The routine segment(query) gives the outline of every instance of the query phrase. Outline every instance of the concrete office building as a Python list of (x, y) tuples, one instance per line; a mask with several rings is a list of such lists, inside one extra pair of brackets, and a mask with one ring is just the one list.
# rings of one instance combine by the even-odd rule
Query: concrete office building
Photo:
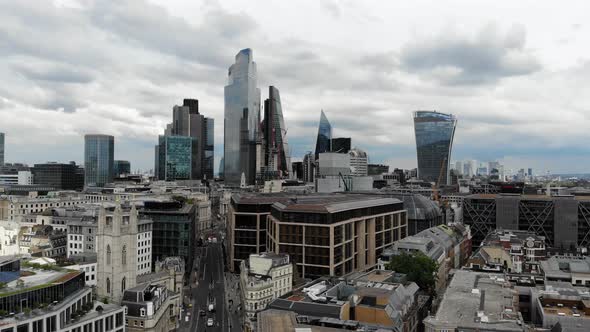
[(267, 222), (267, 250), (277, 253), (289, 253), (299, 277), (310, 278), (325, 276), (342, 276), (352, 272), (366, 270), (377, 266), (377, 259), (385, 249), (407, 234), (407, 214), (403, 207), (403, 203), (396, 199), (379, 197), (341, 194), (318, 195), (299, 196), (289, 200), (273, 203)]
[(84, 187), (84, 169), (72, 161), (69, 163), (61, 163), (49, 162), (41, 164), (35, 164), (31, 170), (33, 174), (33, 182), (38, 185), (43, 185), (53, 187), (57, 190), (74, 190), (81, 191)]
[(240, 185), (243, 173), (247, 185), (254, 184), (256, 172), (256, 142), (258, 138), (258, 130), (260, 123), (260, 109), (261, 95), (260, 90), (257, 86), (257, 67), (253, 59), (253, 53), (251, 49), (242, 49), (235, 57), (235, 63), (231, 65), (228, 71), (228, 84), (224, 89), (224, 99), (225, 103), (224, 112), (224, 180), (226, 185), (236, 187)]
[(303, 175), (302, 180), (307, 183), (314, 182), (315, 176), (315, 158), (313, 154), (314, 153), (309, 152), (304, 156), (302, 165), (303, 171)]
[(489, 233), (496, 229), (516, 230), (533, 232), (544, 237), (548, 248), (560, 248), (569, 249), (579, 247), (590, 247), (590, 224), (586, 221), (590, 216), (590, 201), (587, 196), (556, 196), (534, 195), (504, 194), (477, 194), (464, 197), (463, 204), (463, 218), (465, 224), (470, 225), (473, 236), (473, 246), (478, 246)]
[(114, 146), (114, 136), (93, 134), (91, 135), (85, 135), (84, 165), (85, 175), (85, 187), (101, 187), (113, 181)]

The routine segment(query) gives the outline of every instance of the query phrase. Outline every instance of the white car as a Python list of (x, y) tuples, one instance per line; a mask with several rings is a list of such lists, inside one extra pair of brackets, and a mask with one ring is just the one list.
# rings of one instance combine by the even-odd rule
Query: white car
[(207, 325), (208, 327), (212, 327), (214, 324), (213, 318), (208, 318), (207, 321)]

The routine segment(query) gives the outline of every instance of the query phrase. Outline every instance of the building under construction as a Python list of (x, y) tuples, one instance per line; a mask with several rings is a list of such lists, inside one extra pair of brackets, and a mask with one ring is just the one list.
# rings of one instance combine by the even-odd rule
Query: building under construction
[(477, 247), (488, 233), (496, 229), (506, 229), (528, 231), (545, 237), (547, 247), (560, 248), (566, 250), (575, 249), (581, 247), (590, 247), (590, 197), (584, 196), (553, 196), (509, 194), (476, 194), (465, 197), (463, 204), (463, 216), (465, 224), (470, 225), (473, 238), (473, 245)]

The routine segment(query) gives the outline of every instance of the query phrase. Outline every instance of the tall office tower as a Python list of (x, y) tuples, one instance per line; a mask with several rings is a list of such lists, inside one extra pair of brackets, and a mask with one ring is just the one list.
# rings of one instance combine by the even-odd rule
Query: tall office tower
[(98, 215), (98, 229), (96, 237), (97, 253), (97, 294), (100, 299), (107, 298), (116, 303), (120, 303), (123, 293), (125, 289), (133, 288), (136, 284), (138, 268), (137, 262), (138, 250), (137, 246), (138, 226), (138, 212), (134, 205), (129, 208), (118, 205), (112, 210), (107, 210), (103, 207), (100, 208)]
[(456, 161), (455, 164), (455, 169), (458, 175), (459, 174), (464, 174), (463, 163), (462, 161)]
[(125, 160), (115, 160), (114, 163), (114, 175), (115, 177), (119, 177), (123, 175), (127, 175), (131, 174), (131, 171), (130, 162)]
[(225, 104), (224, 111), (224, 177), (226, 185), (233, 186), (240, 186), (242, 174), (245, 174), (246, 184), (254, 184), (256, 172), (256, 142), (258, 138), (258, 129), (260, 122), (260, 91), (257, 87), (257, 67), (253, 59), (253, 53), (251, 49), (242, 49), (235, 57), (235, 63), (230, 66), (228, 73), (228, 84), (224, 89)]
[(4, 164), (5, 152), (5, 134), (0, 132), (0, 166)]
[(159, 138), (159, 144), (156, 149), (157, 156), (156, 159), (156, 166), (157, 172), (156, 177), (160, 180), (168, 181), (183, 180), (187, 180), (191, 179), (194, 151), (196, 150), (195, 147), (198, 143), (196, 138), (185, 136), (165, 136), (161, 135)]
[(528, 168), (527, 174), (530, 178), (531, 176), (532, 178), (533, 172), (532, 168)]
[(269, 98), (264, 101), (264, 119), (261, 126), (263, 139), (262, 141), (264, 153), (263, 154), (263, 172), (276, 173), (279, 178), (288, 176), (290, 168), (290, 157), (286, 134), (287, 132), (284, 120), (279, 91), (275, 86), (269, 86)]
[(203, 167), (203, 174), (204, 178), (209, 179), (214, 179), (214, 118), (205, 118), (205, 131), (204, 140), (205, 144), (204, 151), (204, 159), (202, 163)]
[(224, 163), (224, 157), (222, 157), (219, 164), (218, 176), (223, 179), (224, 177), (224, 168), (225, 170)]
[(303, 173), (304, 175), (303, 168), (303, 163), (302, 161), (298, 161), (296, 162), (292, 162), (292, 179), (303, 180)]
[(472, 160), (466, 160), (463, 165), (463, 175), (465, 175), (467, 177), (471, 177), (475, 175), (474, 169), (474, 165)]
[(85, 187), (101, 187), (113, 181), (114, 151), (114, 137), (109, 135), (91, 134), (85, 136), (85, 160), (84, 164), (85, 174)]
[(416, 111), (414, 114), (414, 122), (417, 151), (418, 171), (418, 177), (422, 180), (430, 182), (434, 182), (439, 185), (444, 184), (450, 184), (449, 169), (449, 165), (451, 160), (452, 146), (457, 119), (452, 115), (430, 111)]
[(197, 180), (213, 177), (214, 131), (214, 120), (199, 113), (198, 99), (184, 99), (182, 106), (175, 105), (173, 108), (173, 119), (172, 123), (167, 125), (165, 132), (165, 136), (176, 136), (191, 137), (195, 139), (197, 143), (193, 143), (191, 155), (191, 172), (190, 179)]
[(351, 172), (352, 176), (368, 176), (368, 156), (366, 152), (356, 148), (349, 150)]
[(331, 141), (331, 152), (342, 153), (348, 153), (351, 149), (351, 138), (349, 137), (340, 137), (338, 138), (333, 138)]
[(315, 176), (314, 177), (315, 167), (315, 159), (314, 155), (310, 152), (309, 152), (304, 156), (303, 161), (303, 181), (306, 182), (314, 182)]
[(329, 152), (331, 151), (332, 129), (331, 125), (322, 109), (321, 113), (320, 120), (318, 128), (318, 133), (316, 142), (315, 155), (316, 161), (319, 157), (319, 153)]

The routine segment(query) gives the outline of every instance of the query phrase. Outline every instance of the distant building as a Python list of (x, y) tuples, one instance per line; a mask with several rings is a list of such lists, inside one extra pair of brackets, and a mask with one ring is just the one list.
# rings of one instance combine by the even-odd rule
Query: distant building
[(5, 134), (1, 132), (0, 133), (0, 166), (2, 166), (4, 164), (5, 160)]
[(464, 270), (457, 270), (449, 286), (446, 290), (436, 313), (432, 316), (425, 318), (424, 323), (426, 332), (459, 331), (485, 331), (508, 332), (521, 332), (528, 331), (518, 309), (518, 292), (504, 280), (504, 275), (495, 275)]
[(389, 173), (389, 167), (388, 165), (378, 164), (368, 164), (367, 167), (367, 173), (369, 176), (380, 175), (384, 174)]
[(453, 141), (457, 120), (453, 115), (445, 114), (432, 111), (416, 111), (414, 114), (414, 122), (416, 141), (418, 165), (418, 177), (422, 180), (436, 183), (440, 185), (450, 184), (449, 177), (452, 148)]
[(131, 174), (131, 167), (129, 161), (123, 160), (115, 160), (114, 163), (114, 176), (116, 177), (120, 177), (124, 175), (128, 175)]
[(316, 146), (314, 156), (315, 154), (315, 160), (319, 159), (319, 154), (329, 152), (331, 151), (332, 135), (332, 127), (325, 114), (322, 109), (321, 112), (316, 142)]
[(586, 221), (590, 216), (590, 201), (581, 196), (577, 197), (570, 196), (523, 195), (517, 194), (477, 194), (466, 196), (463, 201), (463, 218), (465, 224), (470, 225), (473, 236), (474, 246), (479, 246), (486, 236), (495, 229), (508, 229), (534, 231), (537, 235), (545, 238), (547, 248), (565, 248), (590, 247), (590, 227)]
[(377, 259), (385, 248), (392, 246), (394, 242), (407, 234), (407, 216), (402, 203), (397, 199), (345, 194), (331, 194), (300, 196), (274, 203), (271, 207), (267, 221), (268, 237), (267, 251), (278, 253), (288, 253), (296, 267), (296, 275), (303, 278), (313, 278), (323, 276), (342, 276), (352, 272), (367, 270), (377, 265)]
[(18, 173), (16, 174), (0, 174), (0, 185), (32, 185), (33, 183), (33, 174), (29, 171), (18, 171)]
[(290, 153), (286, 135), (287, 131), (284, 120), (279, 90), (273, 86), (269, 86), (269, 98), (264, 101), (264, 119), (261, 124), (263, 144), (262, 168), (261, 171), (263, 174), (275, 174), (274, 178), (282, 178), (288, 176), (291, 164)]
[(260, 122), (261, 95), (260, 90), (257, 86), (257, 66), (253, 59), (253, 53), (251, 49), (242, 49), (235, 57), (235, 63), (231, 65), (228, 71), (228, 83), (224, 89), (224, 99), (225, 103), (224, 110), (224, 180), (226, 185), (236, 187), (240, 185), (243, 173), (248, 185), (254, 184), (256, 174), (256, 144)]
[(359, 177), (366, 176), (368, 175), (368, 156), (366, 152), (361, 150), (357, 148), (355, 148), (349, 151), (350, 161), (351, 175)]
[(159, 144), (156, 149), (157, 153), (157, 163), (156, 167), (157, 171), (157, 178), (160, 180), (170, 181), (181, 180), (190, 180), (192, 175), (192, 160), (193, 156), (198, 149), (197, 141), (195, 138), (187, 136), (159, 136)]
[(299, 180), (303, 180), (304, 173), (303, 170), (303, 162), (301, 161), (297, 161), (299, 162), (292, 162), (291, 166), (292, 170), (292, 178), (295, 179)]
[(33, 168), (31, 169), (34, 177), (33, 180), (34, 184), (49, 186), (56, 188), (56, 190), (72, 190), (81, 191), (84, 187), (84, 168), (81, 167), (73, 162), (67, 163), (61, 163), (47, 162), (49, 163), (35, 164)]
[(248, 318), (254, 318), (256, 313), (264, 309), (273, 300), (291, 291), (293, 282), (293, 267), (290, 262), (288, 254), (260, 253), (262, 254), (251, 254), (248, 260), (243, 260), (241, 264), (240, 285), (240, 289), (242, 293), (243, 304)]
[(114, 146), (114, 137), (107, 135), (85, 135), (85, 160), (84, 164), (85, 176), (85, 187), (101, 187), (113, 181)]
[(341, 137), (337, 138), (332, 138), (331, 141), (331, 148), (330, 152), (341, 153), (348, 153), (351, 149), (351, 138), (349, 137)]
[(315, 159), (314, 155), (310, 152), (304, 156), (303, 161), (303, 178), (302, 180), (307, 183), (314, 182), (315, 176)]

